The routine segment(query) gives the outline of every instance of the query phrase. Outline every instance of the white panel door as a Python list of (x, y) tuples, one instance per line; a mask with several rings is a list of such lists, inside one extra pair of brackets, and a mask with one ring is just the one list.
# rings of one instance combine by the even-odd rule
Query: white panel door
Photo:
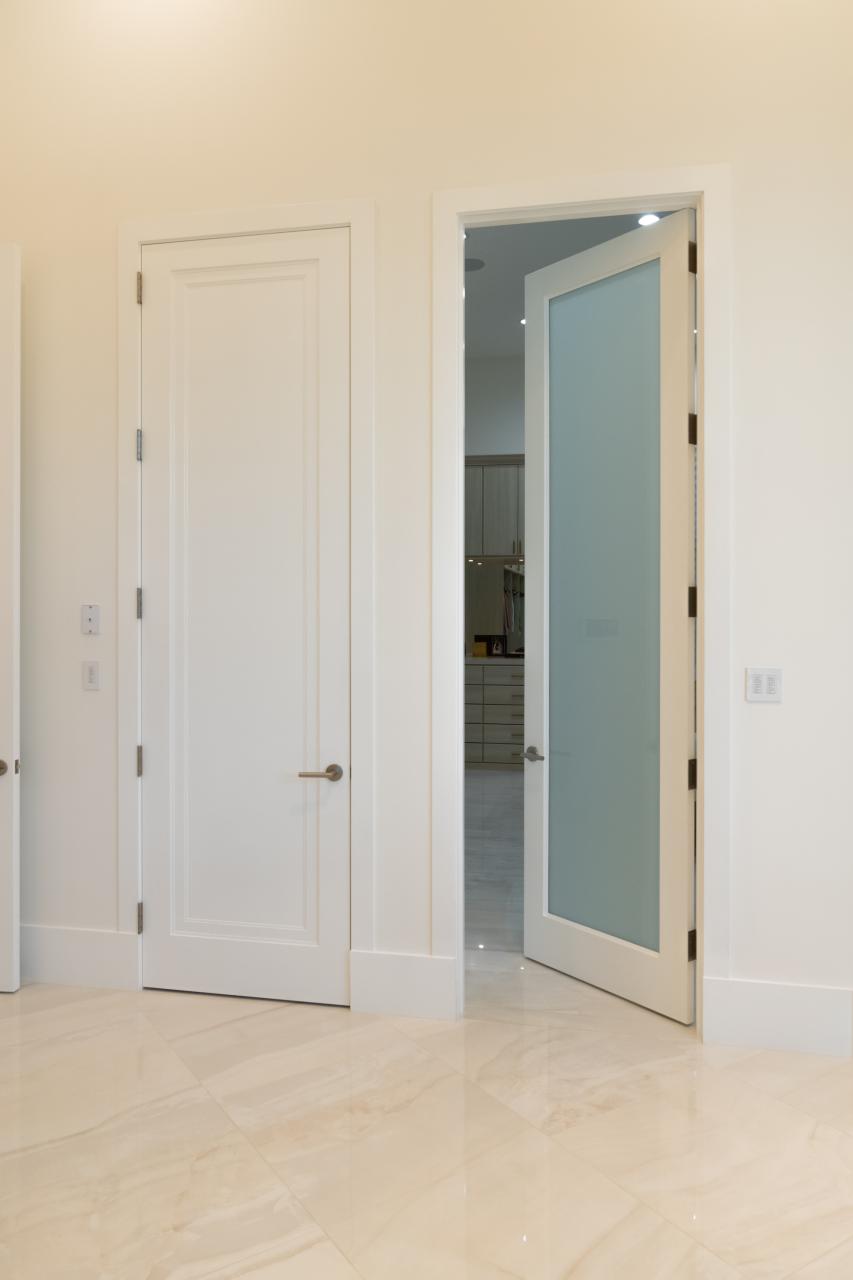
[(143, 981), (148, 986), (342, 1004), (349, 1000), (349, 241), (345, 228), (151, 245), (143, 249), (142, 364), (142, 719)]
[(19, 780), (17, 762), (19, 757), (20, 657), (20, 405), (20, 250), (15, 246), (0, 245), (0, 991), (14, 991), (20, 986), (20, 937), (19, 914), (20, 884)]
[(693, 1019), (694, 981), (692, 950), (695, 792), (690, 789), (688, 763), (695, 751), (695, 625), (689, 617), (688, 594), (695, 572), (692, 514), (693, 469), (688, 434), (694, 355), (688, 212), (681, 212), (532, 274), (526, 280), (526, 588), (525, 953), (532, 958), (686, 1023)]

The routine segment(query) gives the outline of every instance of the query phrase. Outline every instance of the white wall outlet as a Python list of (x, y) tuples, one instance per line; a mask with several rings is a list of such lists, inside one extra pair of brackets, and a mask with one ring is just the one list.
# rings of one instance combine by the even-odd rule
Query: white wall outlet
[(750, 702), (771, 703), (782, 703), (782, 670), (778, 668), (746, 668), (746, 700)]
[(91, 660), (85, 660), (82, 664), (82, 686), (85, 691), (98, 691), (100, 688), (100, 666), (99, 662)]
[(85, 635), (100, 635), (100, 606), (96, 604), (83, 604), (81, 607), (81, 632)]

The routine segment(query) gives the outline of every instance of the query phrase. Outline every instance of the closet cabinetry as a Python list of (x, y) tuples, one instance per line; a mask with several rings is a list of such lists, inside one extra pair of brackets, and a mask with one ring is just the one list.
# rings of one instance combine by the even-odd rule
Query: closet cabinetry
[(523, 763), (524, 715), (524, 662), (512, 659), (467, 659), (465, 669), (465, 759), (468, 764), (500, 764), (521, 767)]
[(524, 522), (524, 459), (509, 459), (466, 460), (465, 475), (465, 555), (514, 556), (523, 554)]
[(465, 543), (466, 555), (483, 555), (483, 466), (465, 466)]

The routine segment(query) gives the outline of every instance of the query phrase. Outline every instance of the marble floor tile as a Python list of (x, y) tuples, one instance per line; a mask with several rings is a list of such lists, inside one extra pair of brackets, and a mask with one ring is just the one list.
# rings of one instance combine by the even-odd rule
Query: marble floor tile
[(853, 1238), (789, 1275), (785, 1280), (835, 1280), (849, 1280), (853, 1275)]
[(389, 1020), (354, 1017), (345, 1012), (293, 1006), (279, 1014), (267, 1014), (176, 1042), (179, 1053), (217, 1101), (333, 1239), (348, 1253), (370, 1237), (408, 1201), (472, 1157), (496, 1145), (524, 1127), (521, 1121), (439, 1058), (424, 1051)]
[(562, 1131), (556, 1139), (575, 1155), (588, 1161), (748, 1277), (782, 1277), (853, 1235), (853, 1140), (841, 1131), (817, 1124), (809, 1116), (725, 1073), (699, 1067), (670, 1081), (659, 1093)]
[(115, 1019), (107, 1017), (101, 1026), (87, 1018), (85, 1026), (67, 1027), (67, 1006), (62, 1005), (60, 1019), (61, 1034), (0, 1048), (0, 1154), (65, 1138), (96, 1127), (196, 1084), (195, 1077), (138, 1013)]
[(821, 1072), (819, 1066), (814, 1066), (811, 1077), (803, 1080), (784, 1095), (786, 1102), (809, 1115), (853, 1135), (853, 1063), (835, 1061), (829, 1070)]
[(120, 1019), (132, 1017), (136, 1010), (138, 993), (103, 989), (89, 989), (48, 985), (23, 986), (18, 992), (0, 996), (0, 1048), (69, 1036), (91, 1029), (102, 1029)]
[(799, 1090), (808, 1090), (826, 1079), (829, 1087), (832, 1076), (840, 1082), (850, 1070), (850, 1064), (848, 1060), (803, 1053), (772, 1051), (754, 1051), (739, 1054), (737, 1058), (727, 1069), (730, 1074), (744, 1080), (762, 1092), (781, 1098), (787, 1098)]
[(245, 998), (149, 989), (137, 993), (138, 1007), (148, 1021), (164, 1039), (170, 1042), (196, 1032), (211, 1030), (228, 1023), (282, 1008), (281, 1002)]
[(468, 955), (467, 1016), (444, 1022), (354, 1014), (345, 1009), (166, 992), (118, 992), (32, 987), (0, 1000), (0, 1276), (14, 1280), (359, 1280), (623, 1280), (839, 1280), (853, 1276), (853, 1068), (848, 1060), (702, 1046), (693, 1031), (524, 959), (518, 952), (474, 947)]
[(736, 1272), (611, 1182), (566, 1153), (542, 1135), (526, 1129), (488, 1153), (472, 1159), (400, 1204), (398, 1211), (353, 1250), (353, 1259), (366, 1280), (436, 1280), (495, 1280), (499, 1277), (522, 1277), (526, 1280), (557, 1280), (569, 1276), (584, 1280), (611, 1280), (622, 1275), (637, 1280), (664, 1280), (668, 1277), (734, 1280)]
[(197, 1087), (139, 1107), (70, 1138), (39, 1144), (0, 1159), (0, 1271), (11, 1280), (96, 1280), (159, 1280), (166, 1277), (280, 1277), (284, 1280), (354, 1280), (357, 1274), (279, 1179), (202, 1088)]

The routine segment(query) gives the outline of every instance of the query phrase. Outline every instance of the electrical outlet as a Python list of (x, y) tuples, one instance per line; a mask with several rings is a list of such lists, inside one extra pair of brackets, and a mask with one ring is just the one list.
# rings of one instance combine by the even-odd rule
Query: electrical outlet
[(778, 668), (746, 668), (746, 698), (747, 702), (772, 703), (782, 703), (782, 670)]
[(100, 606), (96, 604), (83, 604), (81, 607), (81, 632), (85, 635), (100, 635)]

